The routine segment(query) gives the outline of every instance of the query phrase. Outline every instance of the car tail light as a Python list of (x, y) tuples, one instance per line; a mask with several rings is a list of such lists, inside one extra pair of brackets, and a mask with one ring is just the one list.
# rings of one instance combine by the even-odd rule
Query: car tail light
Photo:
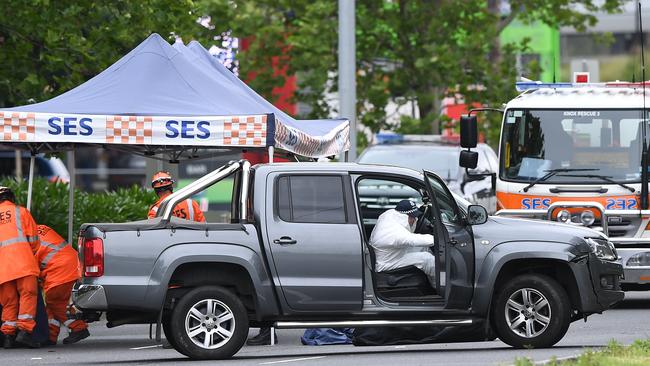
[(83, 246), (84, 260), (84, 277), (101, 277), (104, 273), (104, 260), (103, 241), (99, 238), (93, 238), (91, 239), (85, 239)]

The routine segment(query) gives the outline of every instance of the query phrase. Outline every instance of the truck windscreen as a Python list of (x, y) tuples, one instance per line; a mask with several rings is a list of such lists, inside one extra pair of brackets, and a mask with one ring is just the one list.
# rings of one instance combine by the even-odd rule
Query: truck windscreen
[[(522, 182), (529, 182), (545, 176), (550, 169), (594, 169), (590, 173), (608, 177), (616, 181), (629, 183), (640, 182), (641, 172), (641, 150), (642, 144), (641, 119), (642, 113), (639, 109), (591, 110), (508, 109), (505, 114), (502, 133), (500, 163), (500, 178), (505, 181)], [(544, 181), (548, 183), (603, 184), (603, 180), (595, 177), (585, 177), (580, 174), (557, 174)]]

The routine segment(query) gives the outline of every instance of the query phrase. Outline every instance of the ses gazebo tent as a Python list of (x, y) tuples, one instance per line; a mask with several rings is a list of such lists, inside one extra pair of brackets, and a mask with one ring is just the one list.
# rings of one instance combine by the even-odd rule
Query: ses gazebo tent
[[(190, 45), (194, 51), (176, 49), (157, 34), (153, 34), (137, 47), (98, 75), (85, 83), (65, 93), (44, 102), (0, 110), (0, 147), (11, 149), (25, 149), (35, 153), (68, 150), (76, 146), (91, 144), (152, 156), (159, 153), (168, 154), (172, 160), (195, 157), (199, 149), (268, 148), (271, 153), (276, 146), (292, 153), (313, 158), (340, 154), (349, 148), (349, 125), (347, 120), (297, 121), (271, 105), (227, 70), (209, 59), (205, 60), (205, 49), (194, 43)], [(33, 158), (30, 173), (30, 199), (33, 174)], [(71, 189), (74, 184), (74, 172), (71, 171)]]
[(73, 144), (97, 144), (121, 148), (150, 155), (160, 152), (195, 150), (199, 148), (256, 148), (277, 147), (296, 154), (314, 158), (339, 154), (349, 148), (349, 126), (346, 120), (297, 121), (273, 106), (253, 91), (225, 68), (200, 53), (206, 50), (194, 42), (191, 46), (194, 52), (182, 46), (181, 50), (171, 46), (157, 34), (153, 34), (128, 54), (91, 80), (59, 96), (44, 102), (1, 110), (3, 120), (0, 140), (35, 152), (57, 150)]

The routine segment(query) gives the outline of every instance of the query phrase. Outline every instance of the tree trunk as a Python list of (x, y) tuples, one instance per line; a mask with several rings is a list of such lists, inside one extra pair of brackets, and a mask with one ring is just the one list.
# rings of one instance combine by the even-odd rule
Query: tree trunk
[(421, 90), (416, 92), (417, 102), (417, 106), (421, 123), (431, 125), (431, 130), (433, 134), (441, 134), (440, 117), (440, 106), (442, 99), (443, 91), (436, 87), (431, 86), (427, 86)]

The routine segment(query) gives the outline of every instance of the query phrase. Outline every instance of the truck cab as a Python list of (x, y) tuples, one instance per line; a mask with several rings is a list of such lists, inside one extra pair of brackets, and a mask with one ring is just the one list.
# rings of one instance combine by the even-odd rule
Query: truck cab
[(650, 99), (645, 96), (643, 83), (612, 82), (608, 83), (546, 83), (525, 81), (517, 83), (518, 96), (506, 104), (503, 114), (499, 152), (499, 167), (496, 181), (497, 215), (555, 221), (570, 225), (587, 227), (604, 233), (616, 246), (625, 274), (621, 284), (625, 290), (650, 290), (650, 211), (647, 206), (648, 196), (647, 162), (642, 161), (644, 140), (648, 146), (648, 121), (644, 106)]
[[(163, 202), (154, 220), (123, 224), (87, 224), (82, 227), (81, 240), (85, 274), (74, 294), (74, 304), (86, 311), (106, 311), (110, 326), (133, 323), (158, 323), (174, 348), (194, 359), (228, 359), (242, 347), (250, 326), (274, 326), (278, 328), (420, 326), (432, 326), (439, 330), (470, 329), (472, 335), (459, 338), (467, 341), (499, 338), (516, 347), (549, 347), (561, 339), (571, 322), (605, 310), (623, 298), (617, 281), (622, 271), (612, 245), (599, 233), (585, 228), (488, 216), (483, 206), (468, 205), (450, 192), (441, 178), (431, 172), (386, 166), (334, 163), (249, 164), (235, 161), (174, 193)], [(426, 249), (436, 257), (436, 275), (433, 281), (413, 266), (382, 272), (375, 269), (374, 249), (368, 242), (375, 225), (371, 212), (364, 208), (361, 187), (369, 181), (400, 187), (422, 203), (423, 214), (416, 224), (415, 232), (433, 235), (435, 244)], [(195, 223), (170, 216), (174, 205), (229, 176), (234, 176), (231, 224)], [(101, 274), (92, 272), (101, 266)]]

